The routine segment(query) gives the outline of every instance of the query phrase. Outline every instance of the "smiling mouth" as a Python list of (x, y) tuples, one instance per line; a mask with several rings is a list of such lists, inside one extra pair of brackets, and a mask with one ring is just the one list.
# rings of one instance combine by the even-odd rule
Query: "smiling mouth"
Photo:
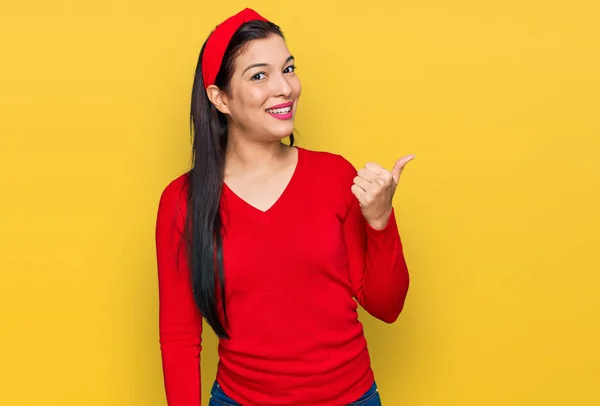
[(280, 115), (288, 114), (291, 110), (291, 106), (289, 106), (289, 107), (273, 109), (267, 109), (266, 111), (271, 114), (282, 114)]

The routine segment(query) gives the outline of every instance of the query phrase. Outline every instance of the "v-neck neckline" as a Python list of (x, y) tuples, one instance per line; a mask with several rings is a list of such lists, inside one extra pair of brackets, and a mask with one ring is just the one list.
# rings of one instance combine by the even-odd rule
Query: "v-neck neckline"
[(297, 178), (304, 160), (303, 151), (301, 147), (292, 147), (297, 149), (297, 161), (291, 176), (282, 192), (276, 200), (266, 210), (262, 210), (249, 203), (234, 191), (223, 181), (223, 192), (229, 195), (242, 206), (253, 212), (258, 213), (258, 215), (265, 216), (277, 210), (278, 207), (283, 204), (288, 195), (291, 193), (295, 183), (297, 183)]

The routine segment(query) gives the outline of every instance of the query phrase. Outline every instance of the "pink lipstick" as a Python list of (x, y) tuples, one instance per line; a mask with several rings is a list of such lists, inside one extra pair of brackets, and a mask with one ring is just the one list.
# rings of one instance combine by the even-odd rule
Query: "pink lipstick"
[(289, 102), (280, 104), (271, 107), (266, 110), (271, 116), (280, 120), (288, 120), (292, 118), (292, 112), (293, 102)]

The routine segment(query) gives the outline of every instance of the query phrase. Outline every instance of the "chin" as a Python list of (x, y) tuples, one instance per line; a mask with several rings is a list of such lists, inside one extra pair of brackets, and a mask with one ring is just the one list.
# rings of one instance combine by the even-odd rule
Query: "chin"
[(292, 134), (294, 129), (294, 125), (292, 120), (289, 120), (291, 121), (285, 123), (285, 126), (282, 122), (282, 125), (277, 126), (277, 128), (272, 128), (270, 132), (274, 138), (280, 140), (284, 139), (288, 137)]

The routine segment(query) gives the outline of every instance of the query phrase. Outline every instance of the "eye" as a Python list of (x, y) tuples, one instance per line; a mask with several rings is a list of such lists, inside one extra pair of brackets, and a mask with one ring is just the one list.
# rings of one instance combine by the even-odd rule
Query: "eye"
[[(259, 80), (265, 77), (266, 76), (264, 72), (259, 72), (261, 73), (258, 73), (252, 76), (251, 79), (252, 80), (254, 81)], [(260, 76), (263, 75), (262, 77)]]
[(295, 72), (296, 68), (296, 66), (295, 65), (291, 65), (287, 67), (284, 71), (284, 73), (291, 73)]

